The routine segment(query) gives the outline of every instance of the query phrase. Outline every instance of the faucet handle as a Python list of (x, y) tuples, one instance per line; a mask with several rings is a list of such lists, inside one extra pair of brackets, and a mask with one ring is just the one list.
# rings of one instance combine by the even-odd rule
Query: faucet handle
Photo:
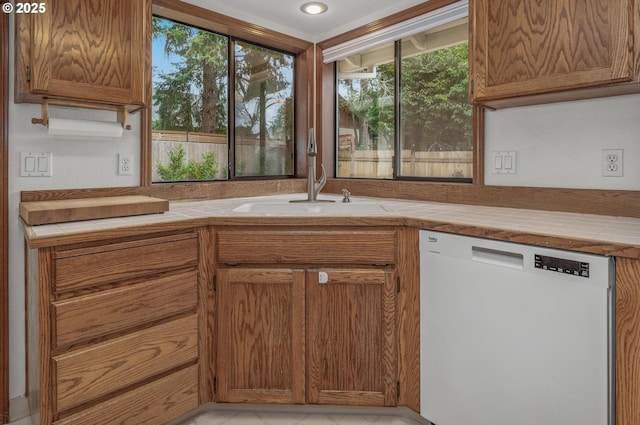
[(342, 201), (343, 203), (347, 203), (351, 202), (350, 196), (350, 192), (345, 188), (346, 189), (342, 189), (343, 198)]

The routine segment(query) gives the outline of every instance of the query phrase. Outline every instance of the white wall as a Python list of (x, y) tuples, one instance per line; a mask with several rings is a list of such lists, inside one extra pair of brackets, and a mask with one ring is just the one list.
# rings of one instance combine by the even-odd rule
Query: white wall
[[(9, 397), (13, 398), (23, 395), (25, 390), (24, 274), (23, 237), (19, 224), (18, 209), (21, 190), (32, 190), (132, 186), (140, 185), (139, 166), (135, 171), (133, 176), (117, 176), (117, 153), (125, 153), (134, 154), (134, 163), (138, 163), (140, 156), (140, 114), (133, 114), (128, 117), (133, 128), (120, 139), (98, 138), (75, 138), (47, 135), (46, 127), (31, 124), (31, 118), (41, 116), (41, 109), (39, 105), (16, 104), (10, 98), (9, 113), (9, 320)], [(19, 163), (21, 151), (51, 152), (53, 156), (52, 163), (53, 177), (20, 177)], [(50, 107), (49, 115), (53, 117), (112, 121), (116, 119), (114, 112), (84, 110)], [(13, 62), (10, 62), (10, 93), (13, 93)], [(10, 45), (13, 46), (13, 28), (10, 28)], [(10, 54), (13, 61), (13, 49)]]
[[(486, 112), (485, 173), (485, 184), (497, 185), (640, 190), (640, 94), (516, 108)], [(624, 149), (624, 177), (601, 177), (601, 149)], [(492, 174), (492, 151), (516, 151), (517, 174)]]

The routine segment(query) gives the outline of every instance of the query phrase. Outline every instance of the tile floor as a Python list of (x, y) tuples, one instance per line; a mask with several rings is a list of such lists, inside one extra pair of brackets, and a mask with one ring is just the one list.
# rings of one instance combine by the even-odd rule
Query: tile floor
[(294, 406), (287, 407), (269, 406), (223, 405), (210, 405), (205, 407), (193, 417), (177, 423), (174, 425), (426, 425), (430, 423), (409, 410), (402, 408), (349, 408)]
[[(429, 423), (410, 410), (402, 408), (358, 408), (303, 406), (272, 406), (240, 405), (211, 405), (202, 406), (192, 417), (174, 422), (170, 425), (429, 425)], [(24, 418), (6, 425), (32, 425), (30, 418)]]

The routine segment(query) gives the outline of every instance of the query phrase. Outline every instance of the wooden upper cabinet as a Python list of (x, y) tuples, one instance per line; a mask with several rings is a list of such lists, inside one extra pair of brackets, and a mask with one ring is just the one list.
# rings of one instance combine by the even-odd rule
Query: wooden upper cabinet
[[(471, 0), (470, 5), (471, 30), (470, 35), (470, 96), (472, 102), (497, 107), (594, 97), (609, 94), (620, 94), (640, 91), (639, 84), (623, 84), (638, 82), (638, 46), (634, 44), (634, 28), (640, 24), (640, 13), (632, 0), (594, 0), (586, 2), (582, 0)], [(591, 87), (590, 91), (574, 90)]]
[(51, 0), (44, 3), (47, 9), (44, 13), (24, 15), (16, 14), (16, 102), (40, 102), (43, 98), (123, 106), (132, 111), (149, 104), (149, 91), (151, 43), (151, 0)]

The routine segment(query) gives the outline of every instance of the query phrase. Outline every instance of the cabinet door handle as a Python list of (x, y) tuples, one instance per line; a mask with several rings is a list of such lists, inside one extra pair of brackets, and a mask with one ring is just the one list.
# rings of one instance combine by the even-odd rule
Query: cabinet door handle
[(318, 279), (320, 284), (324, 284), (328, 283), (328, 273), (326, 272), (318, 272)]

